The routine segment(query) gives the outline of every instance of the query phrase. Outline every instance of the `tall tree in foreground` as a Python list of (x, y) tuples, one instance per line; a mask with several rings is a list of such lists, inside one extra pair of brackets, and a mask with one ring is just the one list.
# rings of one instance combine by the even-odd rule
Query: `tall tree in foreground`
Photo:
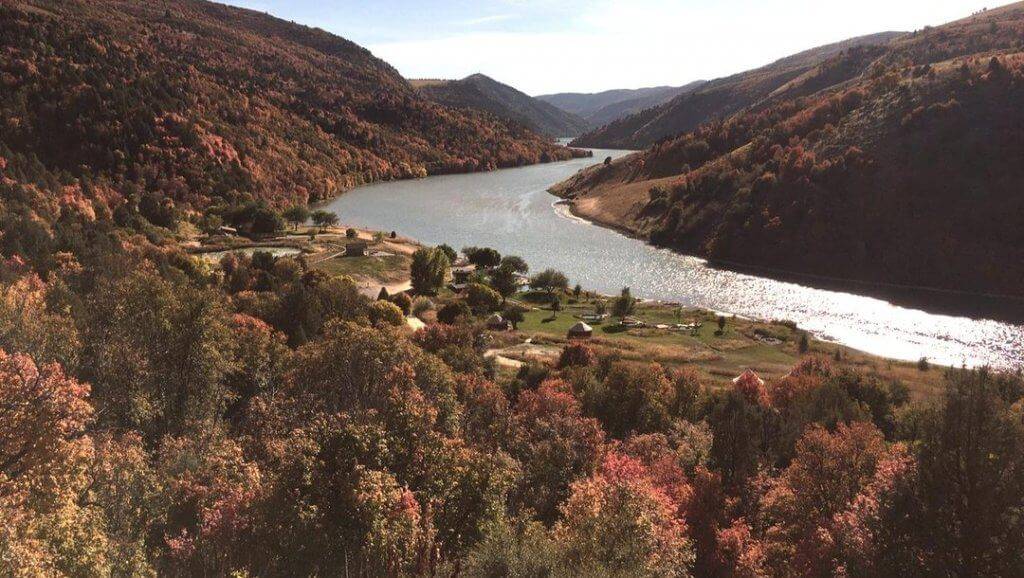
[(413, 289), (418, 295), (432, 295), (443, 286), (448, 276), (450, 263), (443, 250), (436, 248), (421, 248), (413, 254), (411, 266), (411, 281)]
[(1024, 463), (1024, 408), (1021, 401), (1022, 384), (1018, 378), (994, 375), (986, 370), (950, 373), (948, 388), (940, 408), (928, 418), (920, 447), (921, 495), (925, 507), (924, 518), (919, 526), (936, 556), (936, 569), (955, 575), (975, 575), (1010, 576), (1024, 573)]

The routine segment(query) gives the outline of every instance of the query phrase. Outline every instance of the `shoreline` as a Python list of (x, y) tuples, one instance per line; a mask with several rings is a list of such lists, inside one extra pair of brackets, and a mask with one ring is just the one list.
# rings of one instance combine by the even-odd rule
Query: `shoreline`
[[(940, 314), (968, 317), (974, 319), (984, 319), (1020, 325), (1024, 323), (1024, 297), (1001, 294), (982, 293), (925, 286), (918, 286), (829, 276), (719, 259), (711, 259), (652, 244), (635, 230), (621, 224), (609, 221), (580, 210), (576, 204), (577, 199), (563, 197), (553, 191), (553, 187), (546, 192), (558, 199), (553, 205), (566, 207), (571, 217), (642, 242), (652, 248), (668, 250), (675, 254), (702, 260), (711, 268), (772, 279), (778, 281), (799, 284), (818, 289), (845, 292), (886, 301), (894, 305)], [(966, 306), (962, 304), (936, 303), (935, 299), (957, 297), (987, 300), (989, 303)], [(1021, 313), (1015, 316), (1000, 312), (992, 313), (1001, 306), (1019, 305)], [(915, 295), (897, 295), (893, 291), (910, 293)], [(815, 281), (819, 283), (804, 283), (800, 281)], [(855, 287), (870, 289), (858, 291)], [(921, 299), (926, 295), (932, 297)]]

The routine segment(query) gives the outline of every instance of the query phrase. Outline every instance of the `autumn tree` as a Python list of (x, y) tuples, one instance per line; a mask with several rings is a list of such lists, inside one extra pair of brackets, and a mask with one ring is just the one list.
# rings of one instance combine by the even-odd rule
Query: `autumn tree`
[(512, 427), (509, 447), (513, 455), (521, 460), (524, 466), (523, 478), (517, 494), (519, 503), (534, 509), (542, 520), (553, 520), (558, 504), (568, 495), (569, 484), (576, 479), (590, 474), (597, 465), (602, 451), (604, 435), (597, 421), (583, 416), (581, 407), (566, 383), (559, 381), (546, 381), (535, 391), (525, 391), (520, 395), (512, 416)]

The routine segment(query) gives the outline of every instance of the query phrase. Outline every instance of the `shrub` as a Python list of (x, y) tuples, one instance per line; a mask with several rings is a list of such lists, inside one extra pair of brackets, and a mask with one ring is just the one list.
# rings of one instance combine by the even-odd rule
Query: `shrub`
[(465, 320), (472, 316), (472, 312), (467, 304), (462, 301), (456, 301), (445, 305), (438, 311), (437, 319), (442, 323), (449, 324), (456, 324)]
[(412, 314), (417, 317), (422, 319), (423, 316), (428, 312), (434, 310), (435, 306), (433, 302), (429, 298), (420, 296), (415, 299), (412, 303)]
[(593, 350), (586, 344), (578, 343), (574, 343), (565, 347), (562, 352), (559, 360), (558, 367), (563, 369), (567, 367), (589, 367), (597, 364), (597, 357)]
[(405, 321), (404, 315), (399, 307), (392, 303), (385, 301), (378, 300), (371, 304), (367, 313), (372, 324), (376, 326), (390, 325), (397, 327), (403, 325)]
[(412, 309), (413, 303), (411, 298), (405, 293), (399, 293), (392, 298), (391, 301), (402, 310), (404, 315), (409, 315)]
[(501, 309), (503, 299), (499, 293), (484, 285), (476, 283), (472, 283), (466, 287), (467, 302), (475, 311), (482, 312), (492, 312)]

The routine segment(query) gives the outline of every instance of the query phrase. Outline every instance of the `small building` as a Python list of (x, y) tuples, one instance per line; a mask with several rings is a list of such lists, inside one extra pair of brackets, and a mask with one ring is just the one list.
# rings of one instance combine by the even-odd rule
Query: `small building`
[(346, 257), (366, 256), (368, 248), (368, 244), (364, 242), (353, 242), (347, 244), (345, 254)]
[(593, 328), (589, 325), (581, 321), (579, 321), (568, 330), (568, 339), (590, 339), (593, 334)]
[(500, 315), (496, 313), (489, 317), (486, 322), (487, 328), (493, 331), (509, 331), (511, 328), (511, 323)]

